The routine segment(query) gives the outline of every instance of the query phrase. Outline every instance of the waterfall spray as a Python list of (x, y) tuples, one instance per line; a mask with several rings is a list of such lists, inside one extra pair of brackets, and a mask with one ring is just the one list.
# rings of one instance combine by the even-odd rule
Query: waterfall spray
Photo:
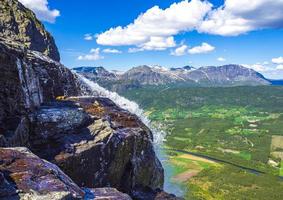
[(154, 142), (154, 144), (159, 144), (163, 142), (165, 137), (165, 132), (152, 127), (150, 120), (145, 116), (144, 112), (138, 105), (138, 104), (125, 98), (121, 96), (115, 92), (112, 92), (100, 86), (96, 83), (75, 72), (73, 72), (79, 79), (90, 91), (90, 95), (96, 95), (101, 97), (105, 97), (111, 99), (115, 104), (124, 109), (138, 116), (141, 121), (148, 127), (149, 127), (153, 134)]

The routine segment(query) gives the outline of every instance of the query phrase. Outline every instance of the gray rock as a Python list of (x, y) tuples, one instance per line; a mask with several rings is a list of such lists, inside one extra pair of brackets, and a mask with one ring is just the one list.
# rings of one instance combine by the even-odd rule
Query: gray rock
[(132, 198), (128, 195), (124, 193), (119, 192), (117, 189), (113, 188), (96, 188), (92, 189), (86, 189), (86, 197), (84, 197), (88, 200), (132, 200)]
[[(76, 130), (75, 132), (67, 130), (63, 127), (59, 127), (55, 122), (54, 127), (46, 126), (46, 131), (51, 130), (52, 134), (47, 140), (41, 140), (41, 145), (32, 145), (32, 150), (38, 155), (49, 160), (57, 165), (79, 185), (91, 188), (108, 186), (116, 188), (121, 191), (131, 194), (135, 187), (148, 187), (153, 189), (162, 188), (164, 179), (163, 169), (155, 154), (152, 143), (152, 134), (148, 128), (134, 115), (120, 108), (108, 99), (91, 97), (87, 98), (74, 97), (68, 99), (75, 104), (79, 104), (85, 111), (92, 116), (93, 121), (87, 126)], [(70, 106), (70, 102), (65, 102), (66, 105), (62, 107), (62, 112), (65, 112), (66, 106)], [(53, 111), (52, 106), (49, 111), (45, 109), (39, 112), (42, 116), (42, 111), (46, 112)], [(37, 120), (34, 126), (39, 127), (42, 123)], [(63, 115), (72, 119), (74, 118), (70, 115)], [(45, 121), (43, 117), (35, 117), (41, 119)]]
[(27, 48), (31, 50), (38, 51), (51, 58), (54, 60), (58, 61), (60, 60), (60, 56), (54, 40), (50, 33), (45, 30), (44, 26), (36, 17), (34, 13), (30, 10), (24, 7), (21, 3), (16, 0), (1, 0), (0, 9), (0, 36), (13, 42), (18, 42), (22, 44)]
[[(30, 51), (26, 49), (18, 43), (11, 44), (5, 40), (0, 40), (0, 69), (1, 73), (0, 80), (1, 85), (0, 90), (0, 143), (2, 147), (4, 140), (8, 141), (8, 138), (18, 138), (13, 136), (18, 128), (21, 124), (22, 119), (39, 107), (42, 103), (54, 100), (57, 96), (76, 95), (80, 94), (80, 89), (75, 75), (69, 70), (59, 63), (49, 58), (38, 52)], [(24, 146), (26, 145), (24, 138), (23, 143), (17, 143), (17, 145)], [(16, 143), (8, 143), (4, 146), (12, 146)]]
[(41, 159), (33, 154), (27, 149), (19, 147), (17, 148), (0, 148), (0, 199), (21, 199), (25, 200), (32, 199), (42, 200), (47, 199), (59, 200), (72, 199), (82, 199), (85, 193), (67, 176), (55, 165)]

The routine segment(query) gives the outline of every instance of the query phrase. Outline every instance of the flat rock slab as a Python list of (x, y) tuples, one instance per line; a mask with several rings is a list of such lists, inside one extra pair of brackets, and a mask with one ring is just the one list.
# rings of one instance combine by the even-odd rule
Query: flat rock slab
[(86, 189), (86, 195), (85, 199), (89, 200), (93, 199), (94, 200), (132, 200), (132, 198), (128, 195), (124, 193), (119, 192), (119, 191), (114, 188), (97, 188), (93, 189)]
[(18, 148), (0, 148), (0, 199), (50, 199), (54, 200), (71, 199), (82, 199), (84, 195), (84, 191), (82, 190), (66, 175), (55, 165), (41, 159), (33, 154), (26, 148), (16, 147)]

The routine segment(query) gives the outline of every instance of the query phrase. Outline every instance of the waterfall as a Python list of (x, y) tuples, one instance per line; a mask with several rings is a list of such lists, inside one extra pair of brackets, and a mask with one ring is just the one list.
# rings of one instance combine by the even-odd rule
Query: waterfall
[(37, 76), (32, 68), (33, 67), (26, 64), (26, 63), (17, 58), (16, 63), (19, 78), (21, 85), (25, 103), (25, 108), (30, 108), (34, 106), (39, 106), (43, 101), (43, 97), (38, 77)]
[(156, 128), (152, 127), (151, 123), (147, 116), (145, 116), (144, 112), (138, 105), (138, 104), (125, 98), (121, 96), (115, 92), (112, 92), (102, 87), (96, 83), (75, 72), (74, 72), (81, 82), (87, 86), (91, 93), (91, 95), (94, 95), (111, 99), (115, 104), (122, 108), (139, 117), (140, 120), (148, 127), (149, 127), (153, 134), (153, 142), (158, 145), (162, 143), (164, 141), (165, 137), (165, 132), (163, 131), (157, 130)]

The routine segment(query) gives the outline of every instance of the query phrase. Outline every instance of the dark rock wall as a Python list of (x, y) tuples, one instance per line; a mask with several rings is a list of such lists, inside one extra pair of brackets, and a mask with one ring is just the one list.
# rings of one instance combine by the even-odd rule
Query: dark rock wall
[[(0, 121), (0, 146), (11, 146), (17, 143), (13, 142), (11, 144), (7, 141), (16, 140), (14, 133), (23, 118), (28, 118), (27, 115), (32, 112), (43, 103), (53, 100), (59, 96), (77, 95), (81, 92), (76, 79), (72, 72), (59, 63), (56, 62), (38, 52), (29, 51), (24, 47), (17, 43), (10, 44), (7, 40), (0, 40)], [(18, 138), (19, 142), (17, 144), (25, 145), (23, 138)]]

